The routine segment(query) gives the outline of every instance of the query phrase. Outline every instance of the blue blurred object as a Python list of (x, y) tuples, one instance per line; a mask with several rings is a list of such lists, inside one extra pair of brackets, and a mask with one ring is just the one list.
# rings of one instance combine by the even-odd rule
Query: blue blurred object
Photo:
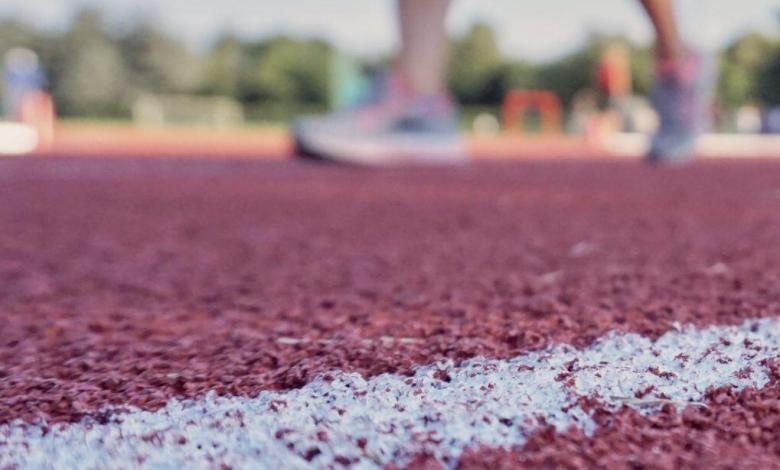
[(5, 54), (4, 67), (3, 112), (9, 119), (17, 119), (23, 100), (29, 95), (41, 91), (46, 85), (45, 75), (40, 65), (37, 54), (30, 49), (22, 48), (12, 48)]
[(780, 106), (779, 106), (768, 109), (766, 112), (764, 122), (764, 132), (770, 134), (780, 134)]

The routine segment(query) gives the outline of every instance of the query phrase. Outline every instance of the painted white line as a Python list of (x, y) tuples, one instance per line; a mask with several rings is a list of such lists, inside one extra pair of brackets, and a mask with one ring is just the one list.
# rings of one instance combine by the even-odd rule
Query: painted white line
[(591, 434), (596, 427), (588, 413), (576, 404), (580, 397), (596, 397), (612, 408), (626, 404), (650, 413), (659, 400), (671, 400), (680, 406), (702, 400), (707, 389), (728, 385), (738, 389), (765, 386), (769, 380), (764, 360), (780, 357), (780, 319), (763, 319), (736, 327), (684, 328), (667, 334), (655, 342), (636, 335), (609, 335), (590, 348), (579, 351), (565, 345), (507, 360), (473, 360), (457, 367), (447, 362), (421, 367), (412, 378), (388, 374), (366, 380), (355, 374), (335, 374), (332, 380), (321, 379), (298, 390), (281, 393), (265, 392), (254, 398), (219, 398), (212, 395), (197, 401), (173, 401), (157, 412), (134, 411), (117, 416), (105, 425), (91, 422), (57, 426), (44, 432), (42, 427), (17, 423), (0, 427), (0, 468), (17, 465), (22, 468), (212, 468), (224, 463), (234, 468), (323, 468), (350, 461), (357, 468), (380, 468), (389, 463), (402, 464), (418, 452), (426, 451), (451, 468), (465, 448), (478, 445), (506, 448), (519, 445), (544, 421), (563, 431), (574, 425)]

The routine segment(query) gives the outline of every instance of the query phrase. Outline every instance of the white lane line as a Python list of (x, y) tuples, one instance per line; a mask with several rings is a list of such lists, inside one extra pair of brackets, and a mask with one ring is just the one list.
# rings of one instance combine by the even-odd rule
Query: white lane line
[(130, 411), (105, 424), (85, 422), (53, 427), (46, 432), (39, 426), (17, 423), (0, 427), (0, 469), (9, 465), (24, 468), (211, 468), (224, 464), (237, 468), (320, 468), (350, 462), (357, 468), (380, 468), (389, 463), (402, 464), (420, 451), (432, 454), (448, 467), (453, 467), (463, 450), (469, 446), (510, 447), (524, 444), (526, 437), (544, 421), (563, 431), (574, 425), (591, 434), (596, 426), (587, 412), (577, 405), (581, 397), (596, 397), (612, 408), (627, 404), (651, 413), (652, 407), (643, 406), (670, 400), (680, 406), (702, 400), (707, 389), (723, 386), (763, 388), (768, 382), (766, 360), (780, 357), (780, 319), (763, 319), (735, 327), (685, 328), (666, 334), (655, 342), (636, 335), (608, 335), (590, 348), (579, 351), (564, 345), (506, 360), (477, 359), (458, 366), (445, 362), (419, 368), (413, 378), (389, 374), (366, 380), (355, 374), (336, 373), (331, 381), (320, 379), (298, 390), (281, 393), (265, 392), (254, 398), (209, 396), (199, 401), (173, 401), (157, 412)]

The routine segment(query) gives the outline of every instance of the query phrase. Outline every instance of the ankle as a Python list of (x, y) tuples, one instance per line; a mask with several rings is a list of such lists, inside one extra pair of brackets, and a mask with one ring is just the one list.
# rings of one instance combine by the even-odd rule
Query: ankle
[(682, 48), (679, 53), (669, 56), (656, 55), (656, 71), (660, 76), (669, 77), (676, 77), (683, 78), (695, 73), (695, 60), (696, 54), (687, 48)]

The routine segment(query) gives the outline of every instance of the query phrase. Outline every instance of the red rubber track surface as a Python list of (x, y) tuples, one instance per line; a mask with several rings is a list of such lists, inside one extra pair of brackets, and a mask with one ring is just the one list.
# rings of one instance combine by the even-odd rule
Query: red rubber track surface
[[(400, 372), (443, 358), (509, 357), (561, 341), (584, 347), (612, 329), (658, 336), (677, 323), (727, 324), (780, 313), (780, 165), (768, 161), (704, 162), (685, 168), (659, 169), (616, 161), (483, 163), (456, 168), (423, 168), (374, 171), (294, 162), (253, 162), (162, 160), (0, 159), (0, 421), (73, 421), (114, 403), (156, 410), (172, 397), (197, 397), (212, 389), (224, 394), (252, 395), (262, 390), (300, 387), (325, 371), (336, 369), (365, 373)], [(778, 463), (778, 386), (775, 382), (750, 401), (765, 410), (748, 421), (749, 405), (733, 399), (696, 413), (726, 413), (730, 418), (706, 415), (705, 424), (686, 416), (643, 418), (624, 409), (595, 437), (540, 433), (521, 454), (475, 451), (463, 458), (466, 468), (492, 462), (603, 465), (603, 454), (627, 465), (652, 459), (624, 441), (628, 428), (655, 434), (639, 444), (656, 443), (677, 458), (659, 466), (705, 456), (703, 449), (726, 443), (736, 462), (755, 451)], [(743, 441), (722, 429), (736, 421), (749, 423), (734, 431)], [(673, 420), (668, 433), (652, 420)], [(687, 448), (681, 434), (704, 444)], [(551, 448), (575, 460), (555, 460)]]

